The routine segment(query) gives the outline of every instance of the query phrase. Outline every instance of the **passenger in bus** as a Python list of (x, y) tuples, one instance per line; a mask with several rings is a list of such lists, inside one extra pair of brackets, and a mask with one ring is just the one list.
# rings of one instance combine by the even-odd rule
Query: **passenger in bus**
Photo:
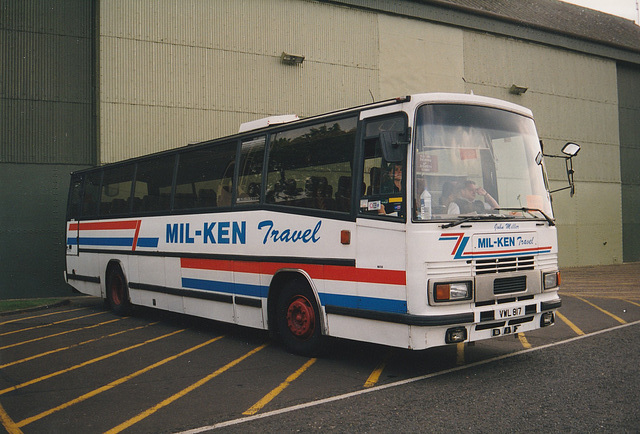
[[(477, 187), (474, 181), (467, 180), (459, 185), (459, 195), (449, 208), (449, 214), (461, 214), (476, 213), (483, 214), (499, 207), (499, 205), (495, 199), (482, 187)], [(477, 194), (484, 197), (484, 202), (476, 199)]]

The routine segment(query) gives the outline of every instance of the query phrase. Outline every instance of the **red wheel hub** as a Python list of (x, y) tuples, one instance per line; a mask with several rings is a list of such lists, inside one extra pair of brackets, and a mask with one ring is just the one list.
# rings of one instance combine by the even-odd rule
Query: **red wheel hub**
[(111, 297), (112, 300), (115, 305), (120, 305), (124, 297), (123, 290), (123, 282), (119, 276), (113, 276), (110, 287)]
[(287, 310), (287, 324), (288, 328), (294, 336), (304, 339), (309, 338), (314, 333), (315, 327), (315, 313), (312, 305), (307, 298), (300, 296), (296, 296), (290, 303)]

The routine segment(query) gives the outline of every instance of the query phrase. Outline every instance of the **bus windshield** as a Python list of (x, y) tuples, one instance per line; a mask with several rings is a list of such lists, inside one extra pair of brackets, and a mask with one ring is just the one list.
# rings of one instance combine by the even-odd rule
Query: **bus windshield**
[[(467, 218), (474, 215), (483, 215), (496, 217), (543, 218), (552, 214), (549, 196), (545, 187), (542, 168), (535, 160), (540, 148), (534, 121), (528, 117), (504, 110), (480, 106), (448, 104), (432, 104), (420, 107), (417, 112), (413, 161), (414, 220), (449, 219)], [(526, 208), (530, 211), (515, 212), (513, 208)], [(543, 214), (532, 210), (541, 210)]]

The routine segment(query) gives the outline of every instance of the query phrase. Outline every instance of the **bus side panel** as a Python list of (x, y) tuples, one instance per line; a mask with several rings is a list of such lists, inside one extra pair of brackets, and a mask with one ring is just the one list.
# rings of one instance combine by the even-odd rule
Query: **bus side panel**
[[(264, 315), (262, 309), (264, 304), (266, 312), (266, 298), (261, 298), (247, 297), (243, 295), (238, 295), (243, 293), (243, 288), (263, 288), (261, 274), (255, 273), (248, 273), (234, 269), (233, 274), (233, 281), (236, 288), (236, 294), (234, 297), (234, 317), (235, 323), (239, 325), (257, 328), (265, 328)], [(266, 289), (259, 289), (260, 292), (266, 294)]]
[(79, 253), (79, 256), (67, 256), (67, 277), (68, 283), (78, 291), (83, 294), (101, 297), (105, 297), (101, 289), (105, 284), (104, 280), (105, 278), (104, 273), (100, 273), (98, 266), (98, 259), (96, 254)]
[(327, 317), (329, 334), (334, 337), (343, 338), (367, 342), (404, 348), (410, 348), (410, 327), (403, 324), (370, 320), (347, 316), (328, 314)]

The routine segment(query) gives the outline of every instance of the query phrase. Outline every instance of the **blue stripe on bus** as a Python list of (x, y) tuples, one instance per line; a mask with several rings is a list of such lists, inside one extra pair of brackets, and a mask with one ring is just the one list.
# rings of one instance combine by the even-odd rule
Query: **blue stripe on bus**
[[(97, 237), (93, 238), (85, 237), (81, 237), (79, 240), (75, 237), (67, 237), (67, 245), (88, 245), (111, 246), (120, 246), (131, 247), (133, 242), (133, 238), (129, 238)], [(137, 247), (150, 248), (157, 248), (159, 240), (159, 238), (138, 238), (137, 243)]]
[(202, 279), (186, 278), (182, 277), (182, 286), (185, 288), (197, 289), (231, 294), (266, 298), (267, 296), (268, 288), (260, 285), (242, 284), (220, 281), (215, 281)]
[(155, 248), (158, 246), (158, 242), (159, 238), (138, 238), (137, 243), (137, 247)]
[[(322, 305), (330, 305), (348, 308), (356, 308), (382, 312), (401, 313), (407, 313), (407, 303), (403, 300), (396, 300), (368, 297), (353, 296), (337, 294), (320, 293), (319, 296)], [(267, 298), (268, 287), (259, 285), (243, 284), (235, 284), (231, 282), (217, 281), (202, 279), (187, 278), (182, 277), (182, 286), (186, 288), (202, 290), (238, 295)]]
[(348, 308), (354, 308), (385, 312), (402, 313), (407, 313), (407, 303), (403, 300), (397, 300), (377, 298), (356, 296), (337, 294), (320, 293), (319, 296), (322, 305), (330, 305)]
[(112, 246), (131, 247), (133, 243), (133, 237), (124, 237), (120, 238), (116, 237), (80, 237), (78, 243), (79, 245), (102, 246)]

